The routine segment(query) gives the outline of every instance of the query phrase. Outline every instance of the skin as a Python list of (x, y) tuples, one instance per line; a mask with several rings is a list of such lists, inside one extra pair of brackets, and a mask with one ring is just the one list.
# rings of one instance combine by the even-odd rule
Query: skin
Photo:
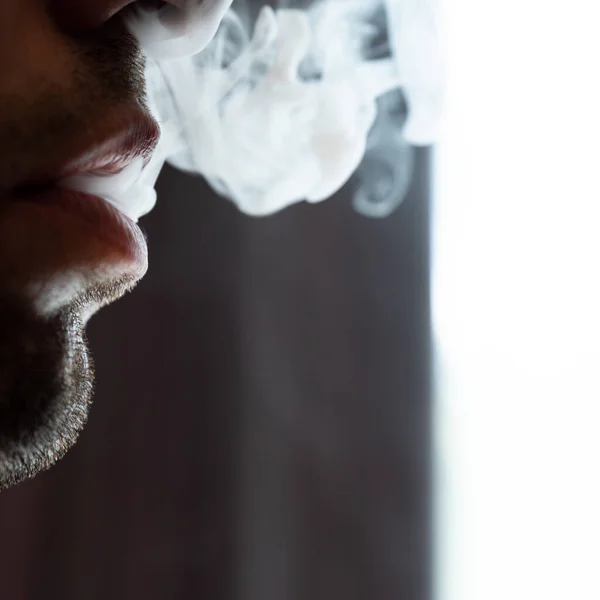
[[(93, 369), (84, 334), (86, 320), (99, 308), (119, 298), (136, 284), (147, 268), (145, 239), (138, 239), (136, 251), (79, 215), (64, 213), (31, 203), (15, 201), (18, 187), (26, 184), (38, 169), (60, 165), (127, 127), (144, 106), (143, 57), (123, 23), (122, 15), (130, 2), (125, 0), (2, 0), (0, 10), (0, 490), (18, 483), (55, 463), (75, 442), (88, 416), (93, 386)], [(145, 155), (150, 155), (157, 140), (151, 134), (146, 141)], [(138, 229), (130, 235), (142, 236)]]

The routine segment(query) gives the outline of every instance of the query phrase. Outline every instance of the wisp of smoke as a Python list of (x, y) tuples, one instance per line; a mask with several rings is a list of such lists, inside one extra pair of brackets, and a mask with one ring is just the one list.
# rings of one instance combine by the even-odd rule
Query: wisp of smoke
[(150, 210), (156, 201), (155, 182), (165, 161), (184, 171), (202, 175), (217, 192), (233, 201), (243, 213), (266, 216), (298, 201), (319, 202), (333, 195), (356, 173), (354, 207), (367, 216), (386, 216), (403, 200), (412, 178), (412, 146), (431, 144), (435, 138), (442, 102), (442, 72), (436, 34), (436, 8), (433, 0), (318, 0), (305, 7), (289, 2), (280, 2), (276, 10), (265, 4), (254, 19), (248, 0), (184, 0), (152, 10), (139, 7), (129, 15), (128, 24), (147, 57), (146, 77), (150, 107), (161, 126), (161, 140), (151, 161), (144, 168), (140, 160), (115, 176), (85, 175), (71, 178), (62, 184), (102, 196), (135, 220)]

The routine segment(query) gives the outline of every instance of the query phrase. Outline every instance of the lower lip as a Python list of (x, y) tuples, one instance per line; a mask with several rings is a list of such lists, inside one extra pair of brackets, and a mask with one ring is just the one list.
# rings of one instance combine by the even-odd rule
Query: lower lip
[(147, 256), (147, 247), (145, 237), (137, 224), (111, 204), (99, 197), (82, 192), (56, 187), (52, 187), (20, 193), (12, 198), (17, 201), (34, 204), (47, 213), (46, 218), (68, 216), (70, 221), (76, 220), (76, 226), (84, 229), (86, 233), (101, 241), (112, 254), (116, 251), (120, 259), (138, 267), (146, 264)]

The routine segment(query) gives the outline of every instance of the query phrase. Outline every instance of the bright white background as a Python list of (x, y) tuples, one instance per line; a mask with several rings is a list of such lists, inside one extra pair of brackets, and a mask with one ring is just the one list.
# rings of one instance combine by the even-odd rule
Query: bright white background
[(449, 85), (443, 135), (435, 156), (433, 311), (436, 350), (437, 550), (436, 600), (600, 600), (600, 5), (597, 1), (446, 0), (443, 45)]

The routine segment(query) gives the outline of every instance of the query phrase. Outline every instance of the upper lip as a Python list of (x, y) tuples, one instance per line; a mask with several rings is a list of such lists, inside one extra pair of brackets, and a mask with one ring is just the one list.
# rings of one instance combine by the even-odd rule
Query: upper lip
[(33, 169), (24, 181), (14, 189), (43, 185), (51, 185), (66, 177), (87, 173), (110, 174), (118, 173), (135, 160), (142, 157), (146, 165), (158, 143), (160, 135), (159, 125), (147, 110), (138, 105), (132, 108), (123, 109), (117, 121), (104, 129), (100, 128), (101, 132), (90, 139), (78, 141), (60, 157)]

